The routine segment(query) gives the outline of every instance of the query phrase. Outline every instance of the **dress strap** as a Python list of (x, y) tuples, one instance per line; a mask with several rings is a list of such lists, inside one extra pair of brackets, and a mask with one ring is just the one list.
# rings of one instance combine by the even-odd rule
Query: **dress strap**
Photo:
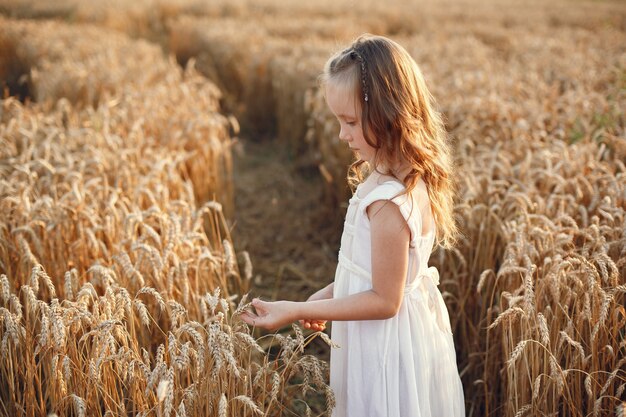
[(366, 196), (359, 200), (359, 210), (362, 214), (366, 214), (367, 207), (374, 202), (380, 200), (392, 200), (401, 195), (405, 188), (404, 185), (396, 181), (389, 180), (372, 189)]

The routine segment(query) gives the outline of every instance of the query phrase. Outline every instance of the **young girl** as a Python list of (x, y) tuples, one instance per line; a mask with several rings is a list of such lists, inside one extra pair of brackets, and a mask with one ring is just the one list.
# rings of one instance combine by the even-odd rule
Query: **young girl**
[(312, 295), (307, 302), (267, 302), (256, 299), (251, 302), (257, 312), (241, 316), (247, 323), (273, 330), (298, 319), (305, 328), (323, 331), (327, 320), (333, 321), (332, 338), (340, 347), (331, 351), (330, 378), (337, 405), (332, 416), (374, 417), (464, 416), (463, 391), (458, 372), (448, 313), (438, 288), (439, 279), (437, 269), (427, 265), (434, 243), (450, 248), (457, 231), (453, 218), (453, 199), (451, 159), (444, 127), (417, 64), (400, 45), (384, 37), (364, 35), (327, 62), (322, 78), (327, 104), (340, 123), (340, 138), (357, 154), (358, 160), (351, 167), (351, 182), (359, 183), (349, 203), (334, 282)]

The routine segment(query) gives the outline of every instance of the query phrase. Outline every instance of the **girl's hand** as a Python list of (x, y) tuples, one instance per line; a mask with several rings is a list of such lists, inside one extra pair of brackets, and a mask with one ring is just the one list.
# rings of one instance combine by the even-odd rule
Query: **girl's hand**
[(304, 328), (316, 331), (324, 331), (326, 328), (326, 321), (324, 320), (299, 320), (300, 325)]
[[(301, 327), (315, 331), (324, 331), (326, 328), (326, 320), (312, 320), (307, 319), (303, 320), (299, 320)], [(311, 301), (332, 298), (332, 287), (328, 286), (312, 294), (306, 301)]]
[(275, 330), (288, 324), (295, 320), (293, 309), (291, 307), (293, 303), (286, 301), (267, 302), (256, 298), (251, 303), (256, 310), (256, 314), (251, 312), (243, 312), (240, 317), (241, 317), (243, 321), (250, 325), (264, 328), (270, 330)]

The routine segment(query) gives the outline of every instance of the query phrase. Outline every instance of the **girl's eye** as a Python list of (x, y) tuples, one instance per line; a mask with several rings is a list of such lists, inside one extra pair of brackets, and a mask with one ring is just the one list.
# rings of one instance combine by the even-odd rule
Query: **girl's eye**
[(356, 124), (356, 122), (348, 122), (346, 123), (350, 126), (355, 126)]

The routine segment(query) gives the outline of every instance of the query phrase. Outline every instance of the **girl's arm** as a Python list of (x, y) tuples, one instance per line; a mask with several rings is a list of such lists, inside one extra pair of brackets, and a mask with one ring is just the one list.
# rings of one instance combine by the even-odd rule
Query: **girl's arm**
[[(249, 324), (274, 330), (296, 320), (332, 320), (336, 321), (353, 320), (368, 320), (387, 319), (397, 314), (402, 301), (408, 263), (408, 249), (410, 238), (410, 231), (397, 205), (388, 201), (381, 200), (373, 202), (368, 208), (372, 241), (372, 289), (345, 297), (301, 302), (280, 301), (274, 302), (267, 302), (256, 299), (251, 302), (258, 314), (246, 313), (242, 314), (242, 319)], [(319, 291), (327, 290), (330, 286)]]

